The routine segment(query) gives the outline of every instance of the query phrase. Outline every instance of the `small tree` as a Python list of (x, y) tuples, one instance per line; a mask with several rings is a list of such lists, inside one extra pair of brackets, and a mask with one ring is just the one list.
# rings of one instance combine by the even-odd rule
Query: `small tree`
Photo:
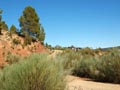
[(41, 26), (40, 33), (39, 33), (37, 38), (38, 38), (39, 41), (43, 44), (44, 44), (45, 36), (44, 28)]
[(10, 28), (10, 35), (14, 34), (15, 32), (16, 34), (16, 28), (13, 24)]
[(1, 35), (2, 27), (2, 16), (1, 13), (2, 15), (2, 10), (0, 8), (0, 33)]
[(4, 30), (8, 30), (8, 27), (6, 23), (4, 22), (6, 21), (2, 21), (2, 17), (1, 13), (2, 15), (2, 10), (0, 8), (0, 35), (2, 32), (2, 28)]
[(4, 30), (8, 30), (8, 27), (6, 23), (5, 22), (4, 20), (2, 23), (2, 29)]
[(49, 46), (48, 43), (47, 44), (46, 42), (45, 47), (49, 48), (47, 47)]

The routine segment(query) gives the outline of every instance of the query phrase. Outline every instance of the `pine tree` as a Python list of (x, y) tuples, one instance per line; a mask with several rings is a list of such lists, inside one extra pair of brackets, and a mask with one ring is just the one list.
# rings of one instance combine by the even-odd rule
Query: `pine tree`
[(2, 15), (2, 10), (0, 8), (0, 35), (3, 29), (4, 30), (8, 30), (8, 27), (6, 23), (4, 22), (6, 21), (2, 21), (2, 17), (1, 13)]
[(6, 23), (5, 22), (4, 20), (2, 23), (2, 29), (4, 30), (8, 30), (8, 27)]
[(15, 25), (12, 25), (10, 28), (10, 35), (11, 35), (16, 33), (16, 29)]
[(45, 36), (44, 28), (41, 26), (40, 33), (38, 35), (38, 40), (41, 41), (42, 44), (44, 44)]
[(2, 10), (0, 8), (0, 33), (1, 35), (2, 27), (2, 16), (1, 13), (2, 15)]
[[(44, 39), (41, 39), (44, 37), (45, 39), (45, 33), (42, 32), (44, 32), (43, 28), (41, 31), (41, 26), (39, 20), (39, 18), (34, 8), (30, 6), (29, 6), (24, 9), (22, 17), (21, 15), (19, 19), (21, 29), (21, 33), (25, 36), (26, 39), (25, 40), (29, 39), (29, 41), (33, 41), (29, 38), (36, 37), (36, 39), (38, 39), (42, 42), (44, 42)], [(28, 42), (28, 44), (30, 43), (32, 42)]]
[(23, 12), (23, 14), (20, 18), (19, 20), (22, 33), (25, 34), (26, 32), (30, 35), (35, 35), (39, 33), (40, 32), (39, 28), (40, 30), (39, 18), (35, 10), (35, 9), (30, 6), (29, 6), (25, 8)]

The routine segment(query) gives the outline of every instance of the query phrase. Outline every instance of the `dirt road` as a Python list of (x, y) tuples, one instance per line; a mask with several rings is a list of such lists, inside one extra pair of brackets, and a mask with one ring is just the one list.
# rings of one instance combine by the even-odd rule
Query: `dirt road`
[(66, 80), (67, 78), (67, 90), (120, 90), (120, 84), (117, 84), (103, 83), (91, 81), (87, 79), (77, 77), (73, 76), (69, 76), (71, 75), (67, 76)]
[(63, 52), (62, 50), (53, 50), (50, 56), (51, 58), (55, 58), (56, 55)]

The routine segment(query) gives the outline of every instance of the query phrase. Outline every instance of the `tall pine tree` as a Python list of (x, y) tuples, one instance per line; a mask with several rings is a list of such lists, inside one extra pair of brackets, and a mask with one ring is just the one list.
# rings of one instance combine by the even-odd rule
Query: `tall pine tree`
[[(42, 34), (40, 33), (45, 31), (41, 30), (41, 26), (39, 20), (39, 18), (34, 8), (30, 6), (29, 6), (25, 8), (23, 12), (23, 14), (19, 19), (21, 30), (22, 33), (27, 39), (29, 35), (29, 38), (35, 37), (42, 42), (43, 42), (44, 39), (39, 39), (39, 38), (44, 36), (40, 35)], [(44, 32), (43, 34), (45, 34)]]

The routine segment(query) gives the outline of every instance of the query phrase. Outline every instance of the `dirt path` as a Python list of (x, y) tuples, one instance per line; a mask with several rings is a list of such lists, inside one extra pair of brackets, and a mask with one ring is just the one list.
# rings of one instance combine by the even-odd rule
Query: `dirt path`
[(63, 52), (62, 50), (53, 50), (53, 52), (50, 56), (51, 58), (55, 58), (56, 55)]
[(120, 90), (120, 84), (114, 84), (104, 83), (96, 82), (81, 78), (73, 76), (69, 76), (71, 75), (67, 76), (66, 80), (67, 78), (67, 90)]

